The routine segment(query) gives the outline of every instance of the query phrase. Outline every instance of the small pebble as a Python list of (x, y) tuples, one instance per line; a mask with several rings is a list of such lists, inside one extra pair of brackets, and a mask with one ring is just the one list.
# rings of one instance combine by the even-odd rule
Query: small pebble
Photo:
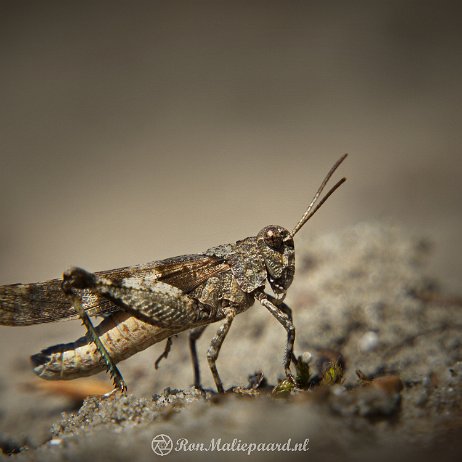
[(370, 331), (363, 334), (363, 335), (359, 340), (359, 347), (361, 351), (365, 352), (369, 352), (374, 350), (378, 347), (379, 343), (379, 338), (376, 332)]
[(63, 442), (64, 441), (60, 438), (53, 438), (55, 439), (51, 439), (48, 443), (49, 446), (58, 446), (62, 444)]

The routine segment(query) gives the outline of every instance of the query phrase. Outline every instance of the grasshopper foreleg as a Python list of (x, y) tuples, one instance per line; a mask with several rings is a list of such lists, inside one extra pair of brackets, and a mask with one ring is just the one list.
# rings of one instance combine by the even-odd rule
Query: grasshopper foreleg
[[(293, 322), (292, 309), (286, 304), (282, 302), (280, 302), (277, 306), (282, 312), (286, 314), (289, 319), (290, 322)], [(292, 362), (296, 367), (298, 363), (298, 360), (295, 355), (293, 351), (292, 350), (291, 357)], [(267, 294), (269, 300), (275, 304), (275, 302), (272, 297), (271, 297)]]
[(294, 381), (294, 379), (290, 370), (290, 366), (291, 362), (295, 356), (294, 355), (295, 328), (291, 319), (291, 310), (287, 305), (283, 304), (285, 308), (278, 307), (270, 301), (271, 297), (263, 292), (258, 292), (255, 296), (258, 301), (280, 322), (287, 332), (287, 345), (283, 363), (286, 376), (289, 380)]
[(217, 331), (216, 335), (212, 338), (210, 346), (207, 353), (207, 357), (208, 361), (217, 389), (219, 393), (224, 393), (223, 385), (218, 373), (216, 366), (216, 361), (218, 357), (220, 349), (227, 334), (229, 330), (233, 320), (236, 315), (236, 311), (231, 308), (225, 308), (225, 318), (224, 322)]

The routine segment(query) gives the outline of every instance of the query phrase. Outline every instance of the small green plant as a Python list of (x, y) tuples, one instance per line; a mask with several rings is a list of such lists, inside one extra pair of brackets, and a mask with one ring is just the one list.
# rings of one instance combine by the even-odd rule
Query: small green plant
[(342, 383), (343, 379), (344, 371), (342, 366), (339, 361), (335, 361), (329, 363), (326, 369), (323, 371), (321, 381), (320, 383), (323, 385), (332, 385)]

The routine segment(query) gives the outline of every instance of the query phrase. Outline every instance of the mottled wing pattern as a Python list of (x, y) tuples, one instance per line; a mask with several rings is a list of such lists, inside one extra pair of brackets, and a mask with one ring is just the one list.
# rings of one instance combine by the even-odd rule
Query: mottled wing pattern
[[(17, 284), (0, 286), (0, 325), (13, 325), (22, 326), (57, 321), (65, 319), (71, 319), (79, 317), (61, 288), (62, 279), (55, 279), (48, 281), (39, 283), (27, 284)], [(111, 302), (93, 294), (90, 291), (86, 290), (82, 292), (83, 304), (88, 313), (92, 316), (102, 313), (108, 313), (118, 310)]]
[[(17, 284), (0, 286), (0, 325), (28, 325), (77, 318), (77, 313), (61, 289), (62, 279), (54, 279), (47, 282), (27, 284)], [(191, 254), (152, 262), (147, 264), (121, 268), (94, 273), (99, 277), (109, 279), (115, 282), (121, 282), (126, 278), (144, 280), (149, 279), (153, 282), (160, 281), (178, 288), (184, 293), (192, 291), (209, 277), (229, 268), (220, 258), (203, 255)], [(113, 302), (89, 289), (81, 290), (82, 304), (90, 316), (102, 315), (121, 310)]]
[(95, 291), (110, 299), (123, 309), (146, 322), (165, 327), (186, 326), (199, 321), (201, 314), (197, 307), (197, 300), (188, 296), (188, 294), (215, 274), (229, 269), (228, 265), (220, 258), (201, 255), (186, 255), (155, 262), (150, 271), (143, 271), (138, 274), (131, 274), (115, 283), (113, 278), (102, 277), (96, 279)]
[(176, 257), (156, 262), (155, 269), (160, 275), (157, 280), (173, 286), (181, 290), (187, 294), (196, 288), (212, 276), (217, 274), (230, 268), (228, 264), (224, 262), (222, 258), (211, 256), (193, 254)]

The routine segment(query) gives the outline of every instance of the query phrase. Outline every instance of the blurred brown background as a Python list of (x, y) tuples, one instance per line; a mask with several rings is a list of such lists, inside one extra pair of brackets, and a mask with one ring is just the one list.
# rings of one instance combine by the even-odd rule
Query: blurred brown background
[[(461, 223), (462, 17), (458, 1), (399, 1), (329, 2), (2, 2), (0, 9), (0, 215), (0, 283), (31, 282), (57, 277), (69, 266), (76, 265), (95, 271), (200, 251), (214, 245), (256, 234), (263, 226), (272, 223), (293, 227), (331, 164), (345, 151), (351, 155), (337, 176), (346, 174), (348, 181), (299, 235), (300, 241), (362, 221), (386, 220), (416, 230), (436, 244), (430, 273), (438, 276), (444, 288), (457, 293), (462, 267), (460, 248)], [(81, 335), (81, 326), (66, 322), (47, 330), (42, 326), (23, 329), (0, 328), (1, 348), (41, 336), (40, 346), (73, 338), (62, 335), (68, 328)], [(1, 361), (3, 372), (11, 356), (4, 354)]]

